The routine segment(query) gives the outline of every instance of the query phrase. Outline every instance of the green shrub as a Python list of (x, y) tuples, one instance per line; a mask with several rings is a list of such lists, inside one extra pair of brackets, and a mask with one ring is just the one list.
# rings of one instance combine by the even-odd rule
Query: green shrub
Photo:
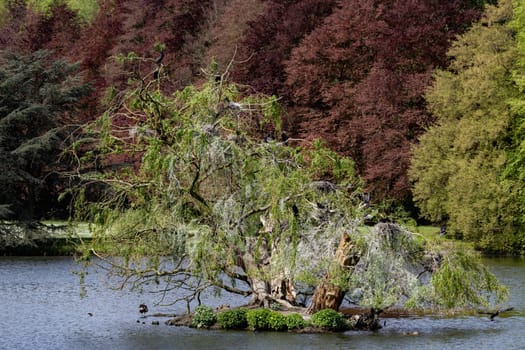
[(246, 316), (247, 312), (246, 309), (240, 308), (236, 308), (238, 309), (233, 309), (222, 312), (217, 315), (217, 322), (220, 328), (227, 329), (245, 329), (248, 325)]
[(212, 308), (204, 305), (199, 305), (201, 306), (196, 307), (192, 321), (192, 327), (199, 328), (208, 328), (214, 324), (218, 320)]
[(296, 329), (301, 329), (305, 327), (306, 326), (306, 322), (305, 321), (301, 315), (296, 313), (291, 314), (287, 315), (285, 320), (287, 327), (289, 330)]
[(268, 319), (271, 313), (270, 309), (260, 308), (258, 309), (248, 310), (246, 314), (247, 324), (248, 322), (248, 327), (252, 330), (269, 330), (269, 321)]
[(269, 330), (270, 329), (274, 331), (283, 331), (287, 330), (286, 316), (285, 316), (279, 312), (275, 311), (271, 311), (271, 312), (268, 317)]
[(335, 331), (342, 331), (348, 329), (348, 325), (346, 321), (341, 314), (336, 311), (332, 309), (324, 309), (319, 311), (312, 315), (312, 324), (317, 327)]

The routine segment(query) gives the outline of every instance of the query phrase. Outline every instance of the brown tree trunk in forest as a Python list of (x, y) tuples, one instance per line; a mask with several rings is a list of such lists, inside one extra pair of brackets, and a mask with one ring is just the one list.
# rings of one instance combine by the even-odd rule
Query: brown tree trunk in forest
[[(329, 308), (337, 311), (342, 303), (346, 291), (340, 287), (335, 285), (331, 282), (332, 278), (328, 272), (316, 288), (310, 305), (307, 312), (311, 314), (323, 309)], [(354, 250), (355, 246), (349, 234), (343, 234), (336, 252), (336, 259), (341, 268), (346, 269), (354, 267), (359, 262), (359, 255), (357, 251)]]

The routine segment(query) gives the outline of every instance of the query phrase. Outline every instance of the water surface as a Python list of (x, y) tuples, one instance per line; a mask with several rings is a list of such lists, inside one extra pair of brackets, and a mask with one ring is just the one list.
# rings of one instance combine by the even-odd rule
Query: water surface
[[(446, 318), (426, 317), (395, 319), (387, 319), (386, 327), (377, 332), (346, 332), (342, 334), (291, 334), (285, 333), (201, 330), (163, 325), (165, 319), (159, 318), (160, 326), (151, 325), (154, 318), (141, 318), (138, 312), (138, 305), (143, 302), (149, 305), (151, 313), (183, 313), (183, 309), (153, 306), (159, 296), (148, 293), (141, 294), (111, 290), (104, 283), (104, 275), (93, 270), (86, 278), (87, 297), (81, 299), (78, 276), (71, 272), (79, 268), (70, 257), (0, 257), (0, 303), (2, 311), (0, 318), (1, 349), (213, 349), (368, 349), (525, 349), (525, 259), (499, 258), (486, 259), (485, 262), (511, 290), (511, 298), (509, 304), (515, 307), (515, 311), (496, 318), (492, 323), (486, 316)], [(205, 304), (216, 306), (223, 303), (239, 305), (246, 301), (241, 298), (226, 296), (219, 300), (208, 294)]]

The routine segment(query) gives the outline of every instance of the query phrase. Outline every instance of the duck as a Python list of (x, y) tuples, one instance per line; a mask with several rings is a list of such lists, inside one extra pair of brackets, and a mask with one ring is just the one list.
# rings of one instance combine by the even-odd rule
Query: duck
[(140, 304), (139, 307), (139, 312), (142, 314), (144, 314), (148, 312), (148, 308), (146, 304)]

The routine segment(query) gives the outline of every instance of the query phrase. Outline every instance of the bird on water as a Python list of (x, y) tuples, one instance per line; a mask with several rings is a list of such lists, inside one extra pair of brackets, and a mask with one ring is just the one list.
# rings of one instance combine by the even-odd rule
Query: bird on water
[(139, 312), (144, 315), (144, 314), (148, 312), (148, 308), (146, 304), (140, 304), (139, 307)]
[(489, 317), (491, 321), (494, 321), (495, 317), (496, 317), (501, 314), (500, 313), (504, 312), (511, 311), (515, 308), (512, 307), (509, 307), (509, 308), (498, 310), (497, 310), (493, 313), (491, 313)]

